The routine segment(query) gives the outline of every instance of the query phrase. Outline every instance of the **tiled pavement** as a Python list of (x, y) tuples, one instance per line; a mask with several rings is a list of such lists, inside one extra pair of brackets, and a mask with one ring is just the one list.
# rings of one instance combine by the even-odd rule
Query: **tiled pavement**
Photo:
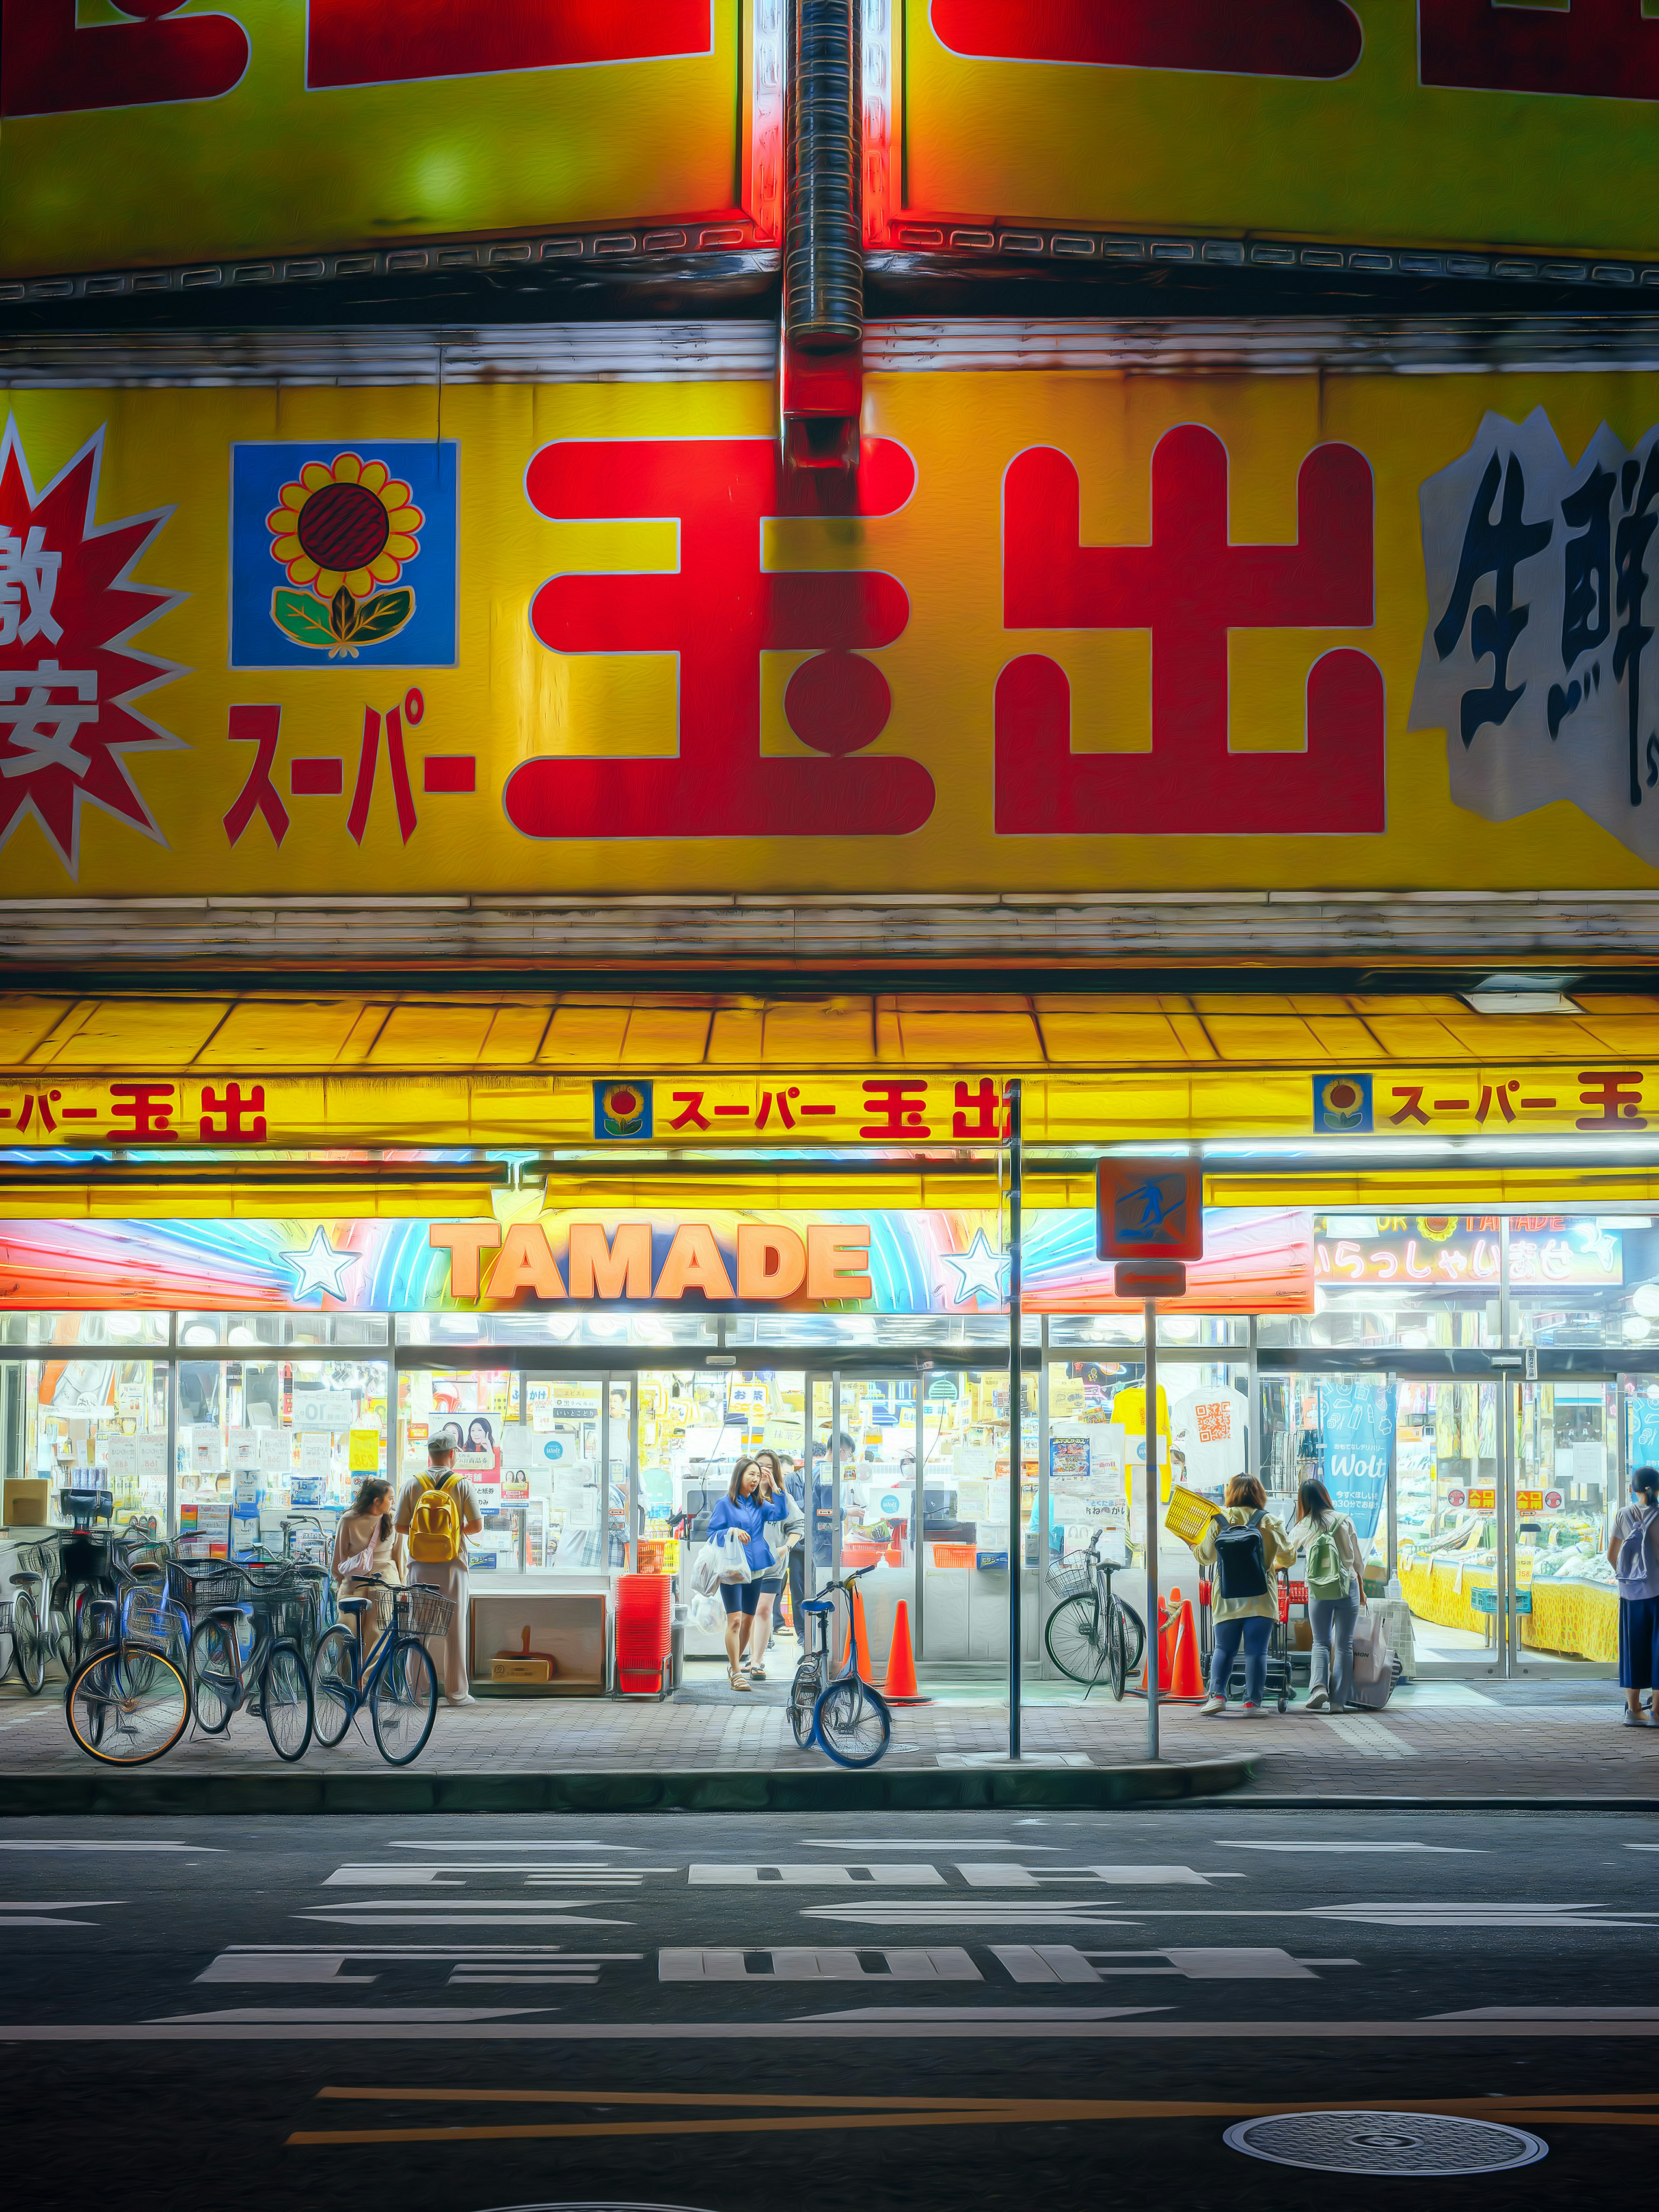
[[(1255, 1794), (1650, 1799), (1659, 1808), (1659, 1730), (1620, 1725), (1620, 1692), (1611, 1684), (1475, 1686), (1441, 1683), (1401, 1686), (1383, 1715), (1327, 1717), (1291, 1711), (1201, 1722), (1189, 1708), (1166, 1708), (1161, 1717), (1164, 1756), (1176, 1761), (1236, 1754), (1246, 1747), (1258, 1759)], [(779, 1682), (743, 1696), (717, 1688), (714, 1674), (688, 1698), (662, 1704), (605, 1699), (486, 1700), (441, 1713), (422, 1768), (459, 1774), (661, 1769), (768, 1770), (821, 1765), (820, 1755), (793, 1745)], [(1146, 1711), (1139, 1701), (1066, 1695), (1038, 1684), (1022, 1715), (1025, 1756), (1070, 1764), (1116, 1765), (1145, 1757)], [(896, 1712), (890, 1762), (912, 1766), (974, 1765), (1006, 1751), (1007, 1714), (994, 1685), (943, 1686), (938, 1702)], [(86, 1771), (88, 1763), (66, 1735), (61, 1702), (50, 1690), (39, 1701), (0, 1695), (0, 1776)], [(244, 1772), (277, 1765), (260, 1722), (244, 1714), (222, 1738), (191, 1737), (167, 1758), (167, 1772)], [(335, 1751), (310, 1750), (306, 1765), (380, 1767), (365, 1720)]]

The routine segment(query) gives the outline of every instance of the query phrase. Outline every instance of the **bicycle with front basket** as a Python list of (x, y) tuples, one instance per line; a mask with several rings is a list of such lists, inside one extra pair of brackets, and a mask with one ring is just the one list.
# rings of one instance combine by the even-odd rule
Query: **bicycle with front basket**
[(836, 1594), (845, 1595), (850, 1612), (855, 1601), (857, 1584), (878, 1562), (826, 1585), (827, 1593), (804, 1603), (803, 1653), (791, 1687), (790, 1714), (796, 1741), (804, 1750), (815, 1742), (835, 1764), (850, 1768), (868, 1768), (886, 1753), (890, 1741), (890, 1710), (881, 1695), (858, 1671), (855, 1636), (849, 1634), (847, 1662), (842, 1672), (832, 1673), (829, 1632)]
[(1112, 1590), (1112, 1577), (1121, 1566), (1100, 1557), (1102, 1532), (1097, 1529), (1080, 1562), (1063, 1564), (1057, 1579), (1065, 1594), (1050, 1615), (1043, 1637), (1049, 1658), (1063, 1674), (1091, 1688), (1104, 1680), (1115, 1700), (1122, 1700), (1128, 1677), (1139, 1663), (1145, 1649), (1145, 1628), (1139, 1614)]
[[(447, 1634), (454, 1615), (455, 1602), (426, 1584), (393, 1585), (379, 1576), (352, 1576), (353, 1587), (372, 1594), (339, 1599), (337, 1609), (349, 1620), (326, 1630), (317, 1645), (313, 1664), (318, 1741), (325, 1748), (339, 1743), (359, 1710), (368, 1705), (376, 1744), (383, 1759), (393, 1765), (407, 1765), (417, 1757), (431, 1735), (438, 1699), (437, 1674), (422, 1638)], [(371, 1607), (384, 1605), (380, 1591), (391, 1592), (390, 1616), (366, 1656), (357, 1630)]]

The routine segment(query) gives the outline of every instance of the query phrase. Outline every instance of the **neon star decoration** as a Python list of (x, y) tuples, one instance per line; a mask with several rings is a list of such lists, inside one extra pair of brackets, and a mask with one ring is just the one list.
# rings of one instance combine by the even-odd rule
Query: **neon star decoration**
[(183, 672), (179, 665), (132, 646), (132, 636), (188, 595), (132, 583), (131, 572), (173, 512), (170, 507), (100, 526), (95, 520), (104, 432), (100, 429), (43, 490), (36, 492), (15, 418), (8, 420), (0, 445), (0, 848), (26, 818), (33, 818), (71, 879), (78, 879), (83, 807), (91, 805), (164, 846), (167, 842), (130, 773), (130, 755), (183, 749), (183, 740), (149, 720), (135, 702)]
[(998, 1253), (990, 1246), (982, 1229), (978, 1229), (967, 1252), (939, 1254), (940, 1264), (956, 1278), (951, 1303), (959, 1306), (971, 1303), (976, 1311), (983, 1297), (994, 1308), (1005, 1302), (1010, 1263), (1007, 1255)]
[(295, 1297), (300, 1299), (319, 1291), (341, 1300), (347, 1297), (343, 1278), (362, 1255), (353, 1250), (337, 1251), (331, 1247), (325, 1230), (317, 1227), (308, 1248), (286, 1250), (283, 1255), (295, 1273)]

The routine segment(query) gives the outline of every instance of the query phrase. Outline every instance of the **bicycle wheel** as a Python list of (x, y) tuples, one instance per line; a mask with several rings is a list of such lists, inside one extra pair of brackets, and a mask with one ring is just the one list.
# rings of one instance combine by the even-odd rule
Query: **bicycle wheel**
[(1102, 1614), (1096, 1595), (1089, 1590), (1064, 1600), (1051, 1613), (1045, 1633), (1045, 1644), (1051, 1661), (1068, 1678), (1091, 1686), (1106, 1673), (1108, 1661), (1107, 1643)]
[(312, 1680), (315, 1736), (323, 1747), (333, 1747), (343, 1738), (356, 1707), (357, 1661), (356, 1638), (349, 1628), (340, 1625), (328, 1629), (319, 1641), (312, 1667)]
[(13, 1610), (13, 1637), (18, 1671), (26, 1691), (32, 1695), (40, 1695), (45, 1682), (47, 1652), (33, 1599), (26, 1591), (19, 1590), (15, 1595)]
[(197, 1723), (207, 1734), (224, 1732), (239, 1702), (242, 1686), (237, 1651), (232, 1632), (224, 1622), (210, 1619), (199, 1624), (192, 1637), (189, 1653), (189, 1675), (192, 1709)]
[(313, 1701), (311, 1679), (297, 1644), (286, 1640), (274, 1645), (265, 1662), (262, 1677), (261, 1706), (268, 1735), (279, 1758), (289, 1763), (297, 1761), (309, 1747), (313, 1728)]
[(118, 1648), (91, 1653), (70, 1681), (66, 1695), (66, 1712), (72, 1735), (83, 1750), (103, 1763), (137, 1766), (161, 1757), (177, 1742), (188, 1723), (191, 1702), (185, 1681), (171, 1662), (157, 1654), (144, 1654), (144, 1668), (134, 1670)]
[(838, 1680), (823, 1692), (816, 1706), (815, 1724), (820, 1747), (834, 1763), (849, 1768), (866, 1768), (877, 1763), (888, 1749), (890, 1735), (890, 1714), (884, 1699), (857, 1676)]
[(808, 1657), (799, 1663), (792, 1685), (790, 1697), (790, 1716), (795, 1740), (802, 1749), (808, 1747), (811, 1741), (817, 1703), (821, 1686), (819, 1669), (816, 1660)]
[(1141, 1617), (1131, 1605), (1114, 1593), (1113, 1606), (1121, 1616), (1125, 1632), (1126, 1671), (1132, 1675), (1141, 1666), (1145, 1654), (1145, 1629)]
[(438, 1698), (435, 1668), (423, 1643), (412, 1639), (398, 1642), (380, 1670), (368, 1697), (376, 1744), (386, 1761), (399, 1766), (410, 1763), (425, 1746), (434, 1724)]

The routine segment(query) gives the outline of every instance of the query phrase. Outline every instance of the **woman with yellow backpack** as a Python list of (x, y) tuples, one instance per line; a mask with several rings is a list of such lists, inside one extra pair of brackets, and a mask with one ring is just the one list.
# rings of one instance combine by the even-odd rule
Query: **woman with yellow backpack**
[(454, 1603), (449, 1627), (444, 1636), (427, 1638), (428, 1648), (441, 1678), (446, 1702), (453, 1706), (471, 1704), (466, 1661), (468, 1589), (466, 1536), (482, 1532), (483, 1522), (471, 1486), (453, 1470), (455, 1443), (447, 1433), (439, 1432), (428, 1437), (428, 1468), (406, 1484), (398, 1508), (396, 1531), (407, 1539), (410, 1583), (430, 1585)]

